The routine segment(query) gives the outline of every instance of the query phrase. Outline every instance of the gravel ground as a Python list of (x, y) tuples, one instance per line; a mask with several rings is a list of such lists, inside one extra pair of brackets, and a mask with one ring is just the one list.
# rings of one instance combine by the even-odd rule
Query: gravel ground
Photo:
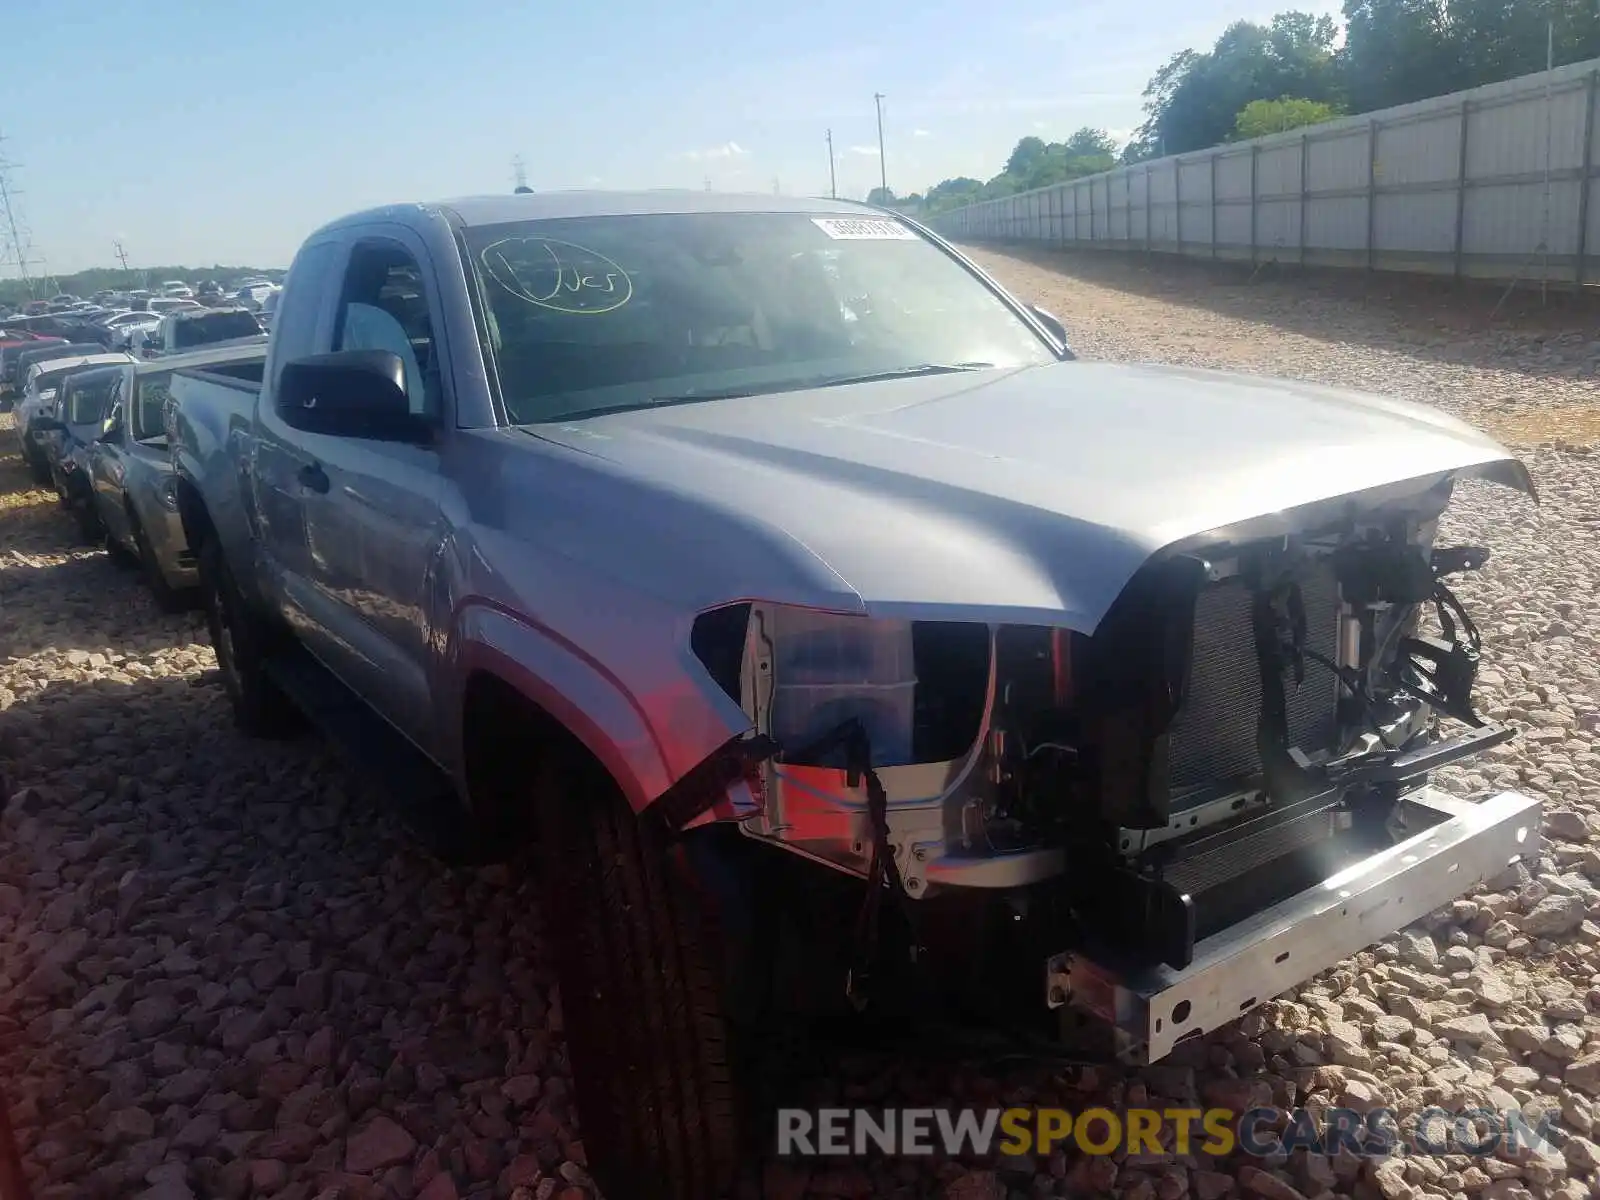
[[(0, 1081), (42, 1197), (583, 1197), (592, 1194), (571, 1112), (560, 1009), (539, 951), (538, 913), (519, 871), (448, 872), (418, 850), (372, 796), (311, 740), (261, 745), (234, 735), (198, 618), (166, 616), (101, 552), (72, 548), (72, 527), (47, 496), (29, 487), (0, 417), (0, 767), (13, 792), (0, 823)], [(1351, 1160), (1047, 1159), (1003, 1173), (959, 1163), (765, 1168), (765, 1196), (1008, 1198), (1114, 1192), (1140, 1200), (1432, 1195), (1491, 1200), (1600, 1194), (1600, 1016), (1600, 772), (1592, 737), (1600, 718), (1600, 489), (1585, 416), (1599, 407), (1584, 313), (1517, 310), (1503, 328), (1452, 296), (1365, 292), (1179, 265), (1164, 273), (1137, 262), (980, 251), (983, 262), (1018, 293), (1061, 314), (1084, 355), (1237, 367), (1368, 387), (1439, 405), (1499, 430), (1525, 451), (1542, 493), (1543, 509), (1490, 487), (1464, 487), (1445, 536), (1493, 545), (1492, 564), (1460, 588), (1488, 642), (1482, 707), (1527, 726), (1527, 736), (1443, 780), (1457, 791), (1510, 786), (1539, 790), (1552, 802), (1546, 857), (1156, 1069), (1145, 1072), (949, 1066), (900, 1058), (839, 1057), (806, 1092), (871, 1102), (1212, 1103), (1511, 1106), (1554, 1112), (1565, 1133), (1549, 1155), (1396, 1161), (1378, 1170)]]

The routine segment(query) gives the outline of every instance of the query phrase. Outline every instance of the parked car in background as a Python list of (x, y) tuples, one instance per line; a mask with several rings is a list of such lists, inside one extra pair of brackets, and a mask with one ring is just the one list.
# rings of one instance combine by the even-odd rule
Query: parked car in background
[(130, 361), (126, 355), (106, 353), (96, 344), (92, 353), (67, 355), (35, 361), (26, 367), (21, 399), (16, 407), (14, 417), (19, 448), (35, 480), (42, 485), (50, 485), (53, 479), (53, 463), (60, 446), (60, 431), (44, 432), (34, 427), (35, 420), (59, 417), (58, 389), (67, 375), (83, 368)]
[[(563, 1005), (573, 1085), (590, 1171), (611, 1200), (705, 1200), (734, 1191), (752, 1050), (816, 1011), (976, 1016), (1036, 1054), (1084, 1012), (1133, 1063), (1155, 1062), (1437, 910), (1513, 862), (1539, 863), (1541, 800), (1513, 789), (1454, 797), (1428, 782), (1432, 770), (1478, 758), (1516, 735), (1471, 711), (1480, 637), (1445, 578), (1482, 566), (1488, 551), (1433, 542), (1458, 480), (1487, 480), (1532, 495), (1529, 471), (1495, 439), (1436, 409), (1315, 384), (1177, 367), (1074, 360), (1059, 320), (1010, 296), (951, 245), (883, 210), (837, 201), (676, 193), (485, 196), (360, 213), (316, 230), (293, 260), (261, 385), (182, 371), (173, 376), (172, 454), (223, 686), (242, 730), (276, 733), (307, 716), (410, 802), (505, 854), (527, 824)], [(1443, 635), (1413, 636), (1437, 604)]]
[(113, 392), (106, 432), (87, 449), (87, 470), (98, 522), (104, 528), (108, 548), (114, 555), (138, 563), (159, 606), (170, 612), (188, 605), (198, 581), (197, 562), (186, 541), (177, 509), (175, 482), (167, 440), (165, 414), (172, 374), (177, 368), (257, 383), (261, 381), (267, 346), (260, 342), (249, 346), (210, 347), (123, 367)]
[(113, 389), (121, 378), (120, 363), (69, 371), (58, 385), (55, 414), (35, 418), (32, 425), (41, 442), (54, 447), (49, 454), (52, 482), (63, 508), (73, 514), (86, 541), (94, 542), (104, 538), (95, 508), (87, 472), (89, 447), (105, 432)]
[(26, 350), (66, 344), (65, 339), (54, 337), (48, 337), (17, 330), (0, 333), (0, 412), (10, 412), (14, 406), (16, 396), (11, 379), (11, 369), (14, 365), (16, 355)]
[(204, 303), (210, 304), (222, 300), (224, 296), (224, 292), (220, 283), (215, 280), (207, 280), (201, 282), (195, 293), (195, 298)]
[(143, 357), (145, 348), (155, 336), (162, 318), (156, 314), (142, 313), (137, 315), (145, 319), (126, 323), (117, 331), (110, 344), (111, 348)]
[(136, 352), (145, 357), (163, 356), (211, 344), (261, 338), (265, 333), (256, 315), (240, 307), (209, 309), (200, 307), (171, 313), (163, 317), (158, 328)]
[(103, 352), (105, 348), (95, 341), (70, 342), (63, 339), (41, 339), (35, 346), (20, 348), (15, 355), (8, 357), (8, 379), (15, 393), (20, 397), (27, 380), (26, 370), (34, 363), (48, 359), (74, 355), (80, 356)]
[(234, 302), (253, 311), (260, 311), (264, 302), (268, 296), (279, 290), (276, 285), (264, 282), (257, 282), (240, 286), (233, 294), (232, 298)]
[(163, 282), (159, 289), (160, 295), (172, 298), (192, 299), (194, 295), (193, 289), (185, 282), (177, 280)]
[(109, 346), (128, 328), (142, 324), (158, 324), (159, 320), (148, 313), (126, 310), (107, 314), (94, 322), (93, 327), (96, 339)]
[(197, 302), (188, 298), (168, 296), (158, 296), (149, 300), (146, 307), (147, 311), (161, 315), (168, 313), (187, 309), (196, 310), (204, 307)]

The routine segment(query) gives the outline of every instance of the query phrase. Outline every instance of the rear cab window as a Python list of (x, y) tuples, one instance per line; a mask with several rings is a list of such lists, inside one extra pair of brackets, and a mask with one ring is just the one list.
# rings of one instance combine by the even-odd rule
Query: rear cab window
[(249, 312), (239, 311), (198, 316), (174, 322), (173, 337), (173, 349), (186, 349), (221, 341), (257, 335), (261, 332), (259, 322)]

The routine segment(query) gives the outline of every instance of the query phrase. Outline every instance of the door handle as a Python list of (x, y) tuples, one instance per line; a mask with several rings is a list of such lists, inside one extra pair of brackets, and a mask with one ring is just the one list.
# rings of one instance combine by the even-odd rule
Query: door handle
[(302, 486), (308, 490), (321, 494), (326, 494), (330, 487), (330, 479), (320, 464), (312, 462), (302, 466), (298, 473), (298, 479)]

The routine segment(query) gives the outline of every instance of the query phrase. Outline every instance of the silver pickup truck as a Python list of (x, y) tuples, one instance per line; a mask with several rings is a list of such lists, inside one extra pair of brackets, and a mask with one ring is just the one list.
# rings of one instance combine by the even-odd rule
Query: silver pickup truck
[(951, 246), (900, 216), (852, 203), (685, 193), (556, 193), (397, 206), (352, 216), (315, 232), (292, 262), (261, 385), (178, 371), (170, 388), (179, 513), (198, 558), (211, 635), (239, 725), (280, 734), (305, 715), (381, 775), (411, 814), (441, 813), (431, 835), (509, 853), (530, 833), (558, 966), (585, 1144), (608, 1197), (720, 1196), (738, 1159), (744, 1087), (778, 1020), (840, 1010), (956, 1013), (1040, 1047), (1090, 1013), (1126, 1060), (1158, 1060), (1538, 852), (1539, 800), (1511, 791), (1462, 801), (1429, 785), (1429, 772), (1514, 736), (1473, 713), (1478, 632), (1448, 584), (1488, 551), (1433, 543), (1456, 482), (1478, 477), (1533, 495), (1527, 470), (1492, 439), (1439, 411), (1332, 388), (1197, 370), (1076, 361), (1057, 318), (1016, 301)]
[(132, 362), (121, 368), (111, 398), (106, 429), (86, 447), (84, 475), (91, 490), (94, 518), (114, 556), (140, 569), (160, 609), (173, 612), (191, 605), (198, 580), (198, 565), (177, 513), (176, 484), (165, 424), (171, 376), (178, 368), (260, 383), (266, 354), (265, 338), (247, 343), (209, 346), (153, 361)]

